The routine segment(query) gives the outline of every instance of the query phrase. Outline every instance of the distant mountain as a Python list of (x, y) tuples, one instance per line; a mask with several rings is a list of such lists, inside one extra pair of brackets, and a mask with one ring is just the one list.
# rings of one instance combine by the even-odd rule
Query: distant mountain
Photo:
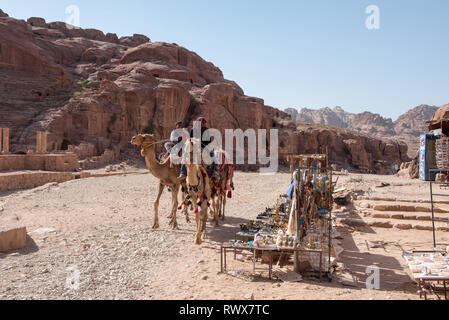
[(434, 115), (438, 109), (438, 107), (425, 105), (420, 105), (410, 110), (401, 116), (394, 122), (395, 126), (395, 130), (397, 135), (401, 135), (406, 134), (416, 136), (420, 134), (428, 131), (428, 126), (425, 122), (431, 120)]
[(438, 109), (438, 107), (425, 105), (420, 105), (410, 110), (401, 116), (394, 122), (396, 135), (409, 145), (409, 150), (408, 154), (412, 157), (416, 156), (418, 152), (419, 148), (419, 135), (428, 132), (428, 125), (426, 122), (432, 119), (432, 118)]
[(315, 110), (304, 108), (299, 111), (292, 108), (286, 109), (285, 112), (291, 115), (292, 119), (303, 122), (312, 123), (342, 128), (346, 128), (366, 134), (381, 137), (396, 137), (405, 141), (409, 146), (409, 155), (414, 156), (418, 149), (418, 139), (420, 134), (428, 131), (426, 121), (430, 120), (438, 109), (436, 106), (420, 105), (410, 110), (406, 113), (402, 115), (394, 122), (389, 118), (385, 118), (378, 114), (369, 112), (365, 112), (357, 114), (346, 112), (341, 107), (329, 108), (324, 108)]

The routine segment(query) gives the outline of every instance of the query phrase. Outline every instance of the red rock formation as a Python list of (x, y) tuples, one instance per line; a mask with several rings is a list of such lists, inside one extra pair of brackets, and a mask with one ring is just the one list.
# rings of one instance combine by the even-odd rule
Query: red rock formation
[(400, 168), (400, 170), (397, 176), (406, 178), (417, 179), (419, 178), (419, 155), (417, 155), (412, 161), (403, 163)]
[(112, 161), (120, 154), (120, 149), (128, 147), (131, 136), (141, 132), (154, 132), (157, 139), (164, 139), (168, 137), (176, 121), (181, 120), (188, 126), (199, 115), (206, 116), (211, 127), (220, 129), (280, 129), (282, 151), (296, 153), (318, 152), (321, 145), (329, 145), (331, 159), (343, 166), (358, 168), (362, 171), (387, 171), (393, 164), (407, 160), (405, 145), (368, 137), (355, 133), (317, 127), (298, 127), (285, 119), (290, 119), (286, 113), (265, 105), (262, 99), (245, 96), (243, 90), (234, 82), (225, 79), (221, 70), (195, 53), (175, 44), (161, 43), (151, 43), (149, 38), (139, 35), (118, 39), (116, 35), (90, 29), (69, 28), (62, 22), (46, 23), (43, 19), (29, 18), (28, 23), (3, 16), (0, 20), (0, 66), (1, 70), (0, 103), (0, 127), (10, 127), (12, 131), (12, 152), (23, 151), (34, 146), (36, 131), (48, 130), (48, 149), (65, 149), (69, 145), (75, 145), (75, 151), (86, 167)]
[(395, 121), (370, 112), (365, 112), (357, 114), (346, 112), (340, 107), (335, 107), (334, 109), (324, 108), (316, 110), (312, 110), (304, 108), (299, 112), (295, 109), (290, 108), (285, 110), (295, 120), (311, 123), (315, 123), (334, 127), (351, 129), (371, 136), (372, 135), (382, 138), (396, 138), (406, 142), (409, 147), (409, 156), (413, 157), (419, 149), (419, 135), (423, 133), (427, 132), (427, 123), (432, 117), (438, 108), (427, 105), (420, 105), (410, 110), (402, 115)]
[(292, 154), (305, 154), (316, 153), (320, 151), (320, 147), (328, 147), (331, 163), (347, 169), (356, 169), (361, 172), (369, 172), (381, 174), (391, 174), (395, 173), (394, 166), (408, 160), (407, 153), (407, 145), (400, 141), (392, 139), (388, 140), (382, 140), (378, 138), (363, 135), (351, 130), (333, 128), (311, 124), (298, 124), (293, 121), (280, 121), (281, 124), (284, 128), (281, 138), (281, 152), (283, 155)]
[(449, 119), (449, 104), (448, 104), (439, 108), (436, 112), (431, 120), (434, 121), (442, 120), (445, 119)]

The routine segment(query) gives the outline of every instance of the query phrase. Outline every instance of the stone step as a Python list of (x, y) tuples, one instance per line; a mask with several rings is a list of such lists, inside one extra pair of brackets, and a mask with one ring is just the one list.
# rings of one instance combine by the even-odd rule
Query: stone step
[[(408, 202), (387, 202), (383, 201), (375, 202), (364, 201), (366, 202), (355, 203), (356, 207), (365, 208), (370, 208), (376, 211), (401, 212), (431, 212), (431, 205), (424, 203), (416, 204)], [(434, 205), (434, 213), (449, 213), (449, 205), (439, 203), (439, 204)]]
[[(376, 197), (360, 196), (355, 199), (355, 201), (360, 202), (367, 202), (365, 201), (372, 202), (394, 202), (415, 203), (423, 203), (430, 204), (430, 192), (428, 195), (427, 193), (425, 199), (404, 199), (400, 198), (384, 197)], [(449, 204), (449, 200), (443, 200), (443, 198), (441, 197), (435, 197), (434, 199), (434, 203), (447, 204)], [(433, 193), (445, 193), (443, 192), (433, 191), (435, 192)], [(448, 199), (449, 199), (449, 193), (448, 195)]]
[[(374, 211), (370, 212), (366, 212), (365, 215), (373, 218), (390, 219), (401, 220), (422, 221), (431, 221), (432, 216), (430, 212), (401, 212), (395, 211), (391, 212), (383, 211)], [(444, 214), (440, 213), (435, 215), (435, 219), (449, 220), (449, 214)]]
[[(373, 218), (367, 217), (362, 218), (364, 219), (356, 218), (349, 218), (337, 219), (337, 221), (345, 225), (353, 227), (363, 227), (382, 228), (404, 230), (413, 230), (428, 231), (432, 231), (432, 225), (430, 221), (412, 221), (408, 222), (402, 221), (393, 221), (390, 219)], [(449, 231), (449, 226), (447, 223), (439, 222), (435, 222), (435, 229), (438, 231)]]

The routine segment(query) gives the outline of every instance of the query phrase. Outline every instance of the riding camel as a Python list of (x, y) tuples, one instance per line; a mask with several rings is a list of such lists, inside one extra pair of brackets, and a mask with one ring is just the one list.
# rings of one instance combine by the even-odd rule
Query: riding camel
[(174, 229), (178, 229), (177, 217), (178, 201), (178, 195), (181, 187), (181, 183), (178, 179), (180, 172), (178, 166), (171, 166), (169, 159), (162, 163), (157, 160), (155, 149), (156, 142), (153, 135), (149, 134), (142, 134), (132, 137), (131, 144), (142, 147), (141, 154), (145, 159), (148, 168), (151, 174), (160, 180), (159, 183), (159, 189), (157, 199), (154, 205), (154, 222), (153, 229), (159, 229), (159, 218), (158, 211), (160, 199), (165, 188), (168, 187), (172, 193), (172, 209), (170, 217), (171, 219), (170, 224)]
[(221, 150), (217, 150), (215, 154), (216, 159), (221, 159), (222, 164), (218, 166), (218, 174), (221, 178), (218, 180), (213, 178), (211, 183), (214, 197), (216, 197), (216, 209), (219, 217), (223, 220), (225, 220), (225, 213), (227, 198), (232, 198), (232, 190), (234, 190), (233, 178), (234, 174), (234, 165), (229, 164), (229, 159), (225, 151)]
[[(218, 171), (220, 179), (210, 179), (207, 171), (203, 165), (195, 164), (186, 164), (187, 173), (186, 186), (185, 190), (188, 195), (187, 197), (189, 201), (184, 201), (184, 207), (190, 203), (195, 209), (197, 225), (196, 243), (201, 245), (201, 231), (206, 237), (206, 226), (208, 209), (214, 218), (215, 226), (219, 225), (219, 217), (225, 218), (226, 194), (226, 190), (233, 187), (232, 179), (234, 166), (226, 163), (226, 154), (222, 151), (218, 151), (216, 156), (223, 157), (222, 165), (220, 166)], [(193, 151), (195, 146), (199, 146), (199, 140), (192, 138), (187, 142), (186, 149), (190, 155), (190, 159), (193, 159)], [(232, 194), (230, 190), (227, 196), (231, 197)], [(212, 210), (209, 208), (212, 203)]]
[[(206, 230), (208, 213), (210, 209), (210, 205), (209, 201), (212, 198), (211, 189), (207, 175), (204, 168), (200, 165), (192, 164), (186, 164), (187, 171), (186, 186), (186, 192), (188, 195), (189, 200), (195, 210), (195, 215), (197, 231), (195, 238), (195, 243), (199, 245), (202, 243), (202, 236), (204, 240), (207, 236)], [(211, 214), (214, 215), (215, 224), (218, 225), (218, 216), (216, 216), (216, 211), (211, 210)], [(215, 202), (212, 206), (215, 207)]]

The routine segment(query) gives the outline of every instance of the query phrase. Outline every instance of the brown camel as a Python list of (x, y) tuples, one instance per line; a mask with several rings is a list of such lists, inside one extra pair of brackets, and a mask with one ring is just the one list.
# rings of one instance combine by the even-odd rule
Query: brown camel
[(178, 166), (171, 167), (169, 159), (163, 163), (160, 163), (157, 159), (155, 149), (156, 142), (153, 135), (148, 134), (144, 135), (140, 134), (132, 138), (131, 144), (142, 147), (141, 154), (145, 158), (147, 166), (151, 174), (160, 180), (159, 185), (159, 190), (157, 199), (154, 205), (154, 223), (153, 228), (155, 229), (159, 228), (159, 218), (158, 211), (160, 199), (165, 187), (170, 188), (172, 193), (172, 209), (170, 217), (171, 218), (170, 225), (172, 225), (174, 229), (178, 229), (177, 217), (178, 199), (178, 195), (182, 184), (177, 180), (180, 173)]
[[(214, 217), (215, 226), (219, 226), (219, 215), (225, 220), (226, 190), (230, 192), (233, 187), (233, 174), (234, 166), (226, 163), (227, 159), (225, 151), (217, 151), (216, 157), (223, 160), (223, 164), (218, 168), (220, 179), (217, 180), (209, 178), (207, 171), (203, 165), (193, 164), (186, 164), (187, 172), (187, 177), (186, 192), (188, 193), (192, 206), (195, 210), (197, 225), (196, 243), (201, 244), (201, 231), (206, 235), (207, 210), (210, 210), (210, 214)], [(190, 159), (193, 159), (193, 151), (195, 147), (199, 148), (200, 143), (196, 138), (191, 138), (186, 144), (185, 150), (190, 154)], [(211, 201), (213, 210), (208, 209)], [(183, 205), (187, 206), (186, 201)]]
[[(201, 245), (202, 241), (202, 235), (205, 239), (207, 235), (206, 232), (207, 220), (209, 209), (209, 199), (211, 199), (211, 190), (207, 174), (201, 165), (187, 164), (186, 166), (187, 170), (186, 189), (195, 210), (195, 214), (197, 230), (195, 238), (195, 244)], [(216, 223), (218, 226), (218, 218), (212, 210), (210, 214), (214, 214)]]
[[(210, 202), (208, 201), (213, 200), (213, 206), (215, 209), (215, 202), (213, 197), (209, 179), (206, 171), (202, 165), (189, 163), (187, 160), (186, 166), (187, 172), (187, 176), (185, 190), (188, 195), (191, 206), (195, 211), (195, 215), (197, 227), (197, 230), (195, 238), (195, 243), (199, 245), (202, 243), (202, 234), (205, 239), (207, 235), (206, 231), (208, 212), (210, 211), (214, 218), (216, 224), (218, 227), (218, 217), (215, 211), (209, 209)], [(195, 147), (199, 145), (199, 140), (192, 138), (186, 142), (185, 150), (190, 154), (190, 159), (193, 159), (193, 151)], [(184, 201), (185, 210), (187, 210), (188, 203)]]
[(221, 179), (212, 179), (211, 184), (214, 191), (212, 196), (215, 198), (216, 208), (215, 208), (219, 217), (223, 220), (225, 220), (225, 211), (226, 207), (227, 197), (232, 198), (232, 191), (234, 188), (233, 180), (234, 170), (234, 165), (228, 164), (228, 158), (226, 152), (222, 150), (217, 150), (215, 154), (216, 159), (222, 159), (222, 164), (218, 168), (218, 173)]

